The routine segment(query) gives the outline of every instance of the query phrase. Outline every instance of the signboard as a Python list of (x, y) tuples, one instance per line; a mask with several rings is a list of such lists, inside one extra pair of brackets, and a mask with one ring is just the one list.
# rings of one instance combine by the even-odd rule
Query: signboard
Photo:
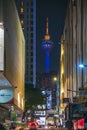
[(46, 118), (44, 117), (39, 117), (39, 119), (36, 119), (36, 123), (37, 121), (39, 125), (45, 125), (46, 121)]
[(52, 109), (52, 92), (49, 90), (46, 91), (47, 95), (46, 108), (48, 109)]
[(84, 119), (80, 119), (79, 121), (78, 119), (78, 129), (84, 129)]
[(0, 103), (9, 103), (14, 97), (14, 89), (12, 88), (4, 88), (6, 89), (1, 89), (0, 92)]
[(40, 110), (39, 111), (35, 111), (35, 115), (44, 116), (46, 115), (46, 111)]
[(74, 130), (79, 130), (77, 129), (81, 130), (79, 129), (83, 130), (84, 128), (84, 119), (79, 119), (79, 120), (74, 122), (73, 125)]
[(73, 123), (73, 126), (74, 130), (78, 130), (78, 122), (77, 121)]

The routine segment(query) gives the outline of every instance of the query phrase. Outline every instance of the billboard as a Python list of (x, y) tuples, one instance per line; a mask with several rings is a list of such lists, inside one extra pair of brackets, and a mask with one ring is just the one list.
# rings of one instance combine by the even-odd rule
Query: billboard
[(84, 118), (80, 119), (74, 122), (73, 125), (74, 130), (79, 130), (77, 129), (81, 130), (79, 129), (83, 130), (84, 128), (84, 119), (82, 119)]
[(3, 25), (0, 25), (0, 71), (3, 71), (4, 69), (4, 29)]
[(79, 119), (78, 122), (78, 129), (84, 129), (84, 119), (82, 118), (83, 119)]
[(78, 122), (76, 120), (73, 124), (73, 128), (74, 130), (78, 130)]
[(52, 109), (52, 94), (51, 90), (48, 90), (46, 91), (47, 95), (46, 108), (48, 109)]

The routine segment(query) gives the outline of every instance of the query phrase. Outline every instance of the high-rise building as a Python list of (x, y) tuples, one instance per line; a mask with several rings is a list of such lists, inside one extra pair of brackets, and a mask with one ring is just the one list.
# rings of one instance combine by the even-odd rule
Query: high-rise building
[[(14, 114), (19, 115), (24, 111), (25, 107), (25, 86), (25, 64), (25, 41), (24, 36), (19, 19), (16, 7), (14, 1), (14, 0), (9, 1), (11, 0), (6, 1), (0, 0), (0, 114), (0, 121), (3, 122), (5, 118), (6, 119), (11, 119), (10, 116), (11, 117), (13, 109), (14, 109)], [(19, 118), (18, 115), (17, 117)], [(9, 116), (8, 115), (9, 112)]]
[(26, 57), (25, 72), (25, 82), (28, 83), (33, 83), (35, 87), (36, 81), (36, 0), (16, 0), (16, 2), (17, 6), (20, 19), (20, 20), (24, 34), (25, 38), (25, 45), (26, 55), (25, 53)]
[[(58, 94), (57, 89), (58, 89), (57, 86), (57, 72), (53, 71), (49, 72), (51, 73), (43, 73), (39, 74), (40, 76), (39, 80), (38, 81), (38, 87), (40, 85), (42, 92), (44, 91), (44, 93), (45, 93), (47, 97), (46, 98), (46, 109), (50, 109), (48, 110), (52, 109), (56, 109), (55, 108), (57, 105), (57, 100), (60, 100), (57, 98), (60, 98), (56, 96), (58, 96), (57, 92)], [(56, 77), (56, 81), (55, 79)]]
[[(86, 32), (87, 28), (86, 23), (87, 25), (87, 14), (86, 16), (87, 8), (87, 0), (80, 0), (82, 1), (74, 0), (70, 0), (67, 6), (67, 10), (66, 15), (64, 28), (63, 35), (61, 39), (61, 55), (60, 60), (61, 64), (60, 69), (60, 106), (60, 111), (64, 110), (66, 106), (67, 103), (76, 103), (87, 102), (86, 94), (85, 94), (87, 87), (87, 69), (85, 65), (84, 69), (83, 69), (79, 67), (80, 64), (87, 65), (87, 34)], [(67, 115), (70, 113), (67, 108)], [(85, 107), (82, 108), (85, 110)], [(69, 116), (68, 117), (70, 120)], [(80, 109), (79, 111), (81, 111)]]

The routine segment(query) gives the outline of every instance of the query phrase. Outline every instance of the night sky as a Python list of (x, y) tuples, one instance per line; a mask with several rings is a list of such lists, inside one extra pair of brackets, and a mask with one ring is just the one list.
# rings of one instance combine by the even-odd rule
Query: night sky
[(63, 33), (64, 24), (66, 13), (67, 5), (67, 1), (69, 0), (37, 0), (37, 72), (45, 72), (45, 54), (43, 50), (42, 49), (41, 44), (45, 34), (46, 23), (46, 19), (48, 16), (49, 24), (49, 33), (51, 37), (51, 41), (54, 42), (54, 46), (51, 52), (50, 57), (50, 62), (51, 62), (50, 66), (50, 70), (53, 71), (57, 71), (57, 72), (59, 71), (60, 59), (60, 46), (59, 44), (61, 36)]

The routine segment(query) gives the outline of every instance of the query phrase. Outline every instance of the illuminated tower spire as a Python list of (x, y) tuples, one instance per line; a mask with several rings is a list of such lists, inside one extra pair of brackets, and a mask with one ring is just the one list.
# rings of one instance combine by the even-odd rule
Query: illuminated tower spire
[(44, 40), (48, 40), (46, 41), (50, 40), (50, 36), (48, 30), (48, 18), (47, 16), (46, 23), (46, 34), (44, 38)]
[(49, 73), (50, 71), (50, 52), (53, 46), (53, 43), (50, 39), (50, 37), (48, 29), (48, 18), (47, 16), (46, 23), (46, 33), (44, 37), (44, 40), (42, 42), (42, 47), (46, 55), (45, 61), (46, 67), (45, 65), (46, 69), (46, 73)]

